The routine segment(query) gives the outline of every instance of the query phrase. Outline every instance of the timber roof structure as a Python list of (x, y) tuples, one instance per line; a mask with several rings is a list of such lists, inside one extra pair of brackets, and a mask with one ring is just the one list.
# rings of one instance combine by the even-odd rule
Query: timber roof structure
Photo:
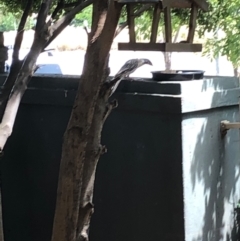
[(163, 8), (168, 7), (166, 6), (173, 8), (191, 8), (191, 5), (194, 4), (199, 8), (204, 11), (208, 11), (208, 4), (206, 0), (114, 0), (117, 1), (119, 3), (125, 3), (123, 4), (134, 3), (153, 3), (157, 3), (161, 2)]
[[(121, 4), (126, 4), (127, 10), (127, 21), (129, 29), (129, 43), (118, 43), (118, 50), (150, 51), (175, 52), (202, 52), (202, 44), (194, 44), (193, 42), (196, 29), (197, 21), (198, 11), (208, 11), (208, 4), (206, 0), (114, 0)], [(152, 23), (151, 35), (149, 43), (140, 43), (136, 41), (134, 7), (134, 5), (139, 3), (144, 4), (152, 4), (154, 7)], [(171, 10), (174, 8), (187, 8), (191, 9), (191, 12), (189, 22), (189, 29), (187, 39), (178, 43), (172, 43), (172, 33)], [(161, 19), (164, 21), (165, 33), (165, 43), (157, 43), (157, 33), (159, 22)]]

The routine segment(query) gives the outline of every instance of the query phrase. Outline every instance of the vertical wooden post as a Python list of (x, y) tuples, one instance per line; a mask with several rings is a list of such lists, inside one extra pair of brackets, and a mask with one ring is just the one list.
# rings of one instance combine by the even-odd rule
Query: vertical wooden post
[(157, 3), (154, 8), (153, 17), (152, 25), (151, 34), (150, 41), (151, 43), (155, 43), (157, 38), (157, 34), (160, 18), (161, 10), (160, 5), (161, 4)]
[(134, 13), (134, 11), (133, 4), (127, 4), (126, 9), (127, 7), (127, 21), (129, 29), (129, 33), (130, 43), (134, 43), (136, 42), (135, 29)]
[(195, 31), (196, 29), (196, 22), (198, 11), (198, 7), (194, 4), (192, 4), (191, 13), (189, 24), (189, 28), (187, 40), (188, 43), (193, 43)]
[(8, 50), (4, 45), (4, 37), (3, 32), (0, 32), (0, 73), (4, 73), (5, 71), (5, 62), (8, 58)]
[[(3, 227), (3, 223), (2, 208), (2, 195), (1, 191), (2, 187), (1, 180), (1, 174), (0, 177), (0, 241), (4, 241)], [(3, 32), (0, 32), (0, 73), (3, 73), (5, 69), (5, 62), (4, 60), (3, 64), (2, 66), (1, 55), (1, 49), (4, 48), (4, 37)]]
[(4, 37), (3, 32), (0, 32), (0, 47), (3, 47), (4, 45)]
[(172, 43), (172, 33), (171, 18), (171, 11), (169, 6), (168, 6), (164, 8), (164, 15), (165, 31), (165, 37), (166, 43)]

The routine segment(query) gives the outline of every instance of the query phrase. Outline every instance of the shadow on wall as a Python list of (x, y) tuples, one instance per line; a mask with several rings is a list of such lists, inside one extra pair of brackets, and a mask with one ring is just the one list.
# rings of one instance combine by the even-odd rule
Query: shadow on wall
[[(186, 114), (186, 118), (194, 118), (194, 125), (198, 132), (197, 138), (195, 137), (196, 142), (192, 147), (192, 155), (190, 163), (191, 183), (192, 194), (201, 192), (201, 199), (195, 198), (196, 205), (202, 206), (202, 230), (198, 230), (198, 235), (186, 240), (197, 241), (217, 241), (221, 240), (232, 241), (240, 240), (234, 210), (238, 204), (240, 187), (240, 178), (239, 130), (229, 130), (225, 137), (221, 139), (220, 128), (220, 120), (228, 120), (232, 122), (239, 121), (238, 105), (233, 106), (222, 107), (204, 111)], [(218, 92), (214, 92), (211, 105), (211, 108), (214, 108), (219, 101), (224, 100), (229, 93), (225, 90)], [(212, 82), (214, 90), (219, 90), (223, 89), (223, 87)], [(207, 89), (207, 85), (203, 85), (203, 91)]]

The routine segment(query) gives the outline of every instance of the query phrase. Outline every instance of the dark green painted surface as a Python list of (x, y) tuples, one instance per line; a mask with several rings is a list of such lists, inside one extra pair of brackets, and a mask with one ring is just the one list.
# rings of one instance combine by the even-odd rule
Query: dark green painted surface
[(160, 240), (166, 240), (167, 237), (175, 236), (174, 240), (179, 240), (175, 235), (183, 235), (183, 222), (181, 158), (181, 133), (180, 116), (175, 116), (173, 121), (170, 116), (163, 116), (159, 114), (138, 112), (116, 111), (109, 119), (106, 124), (103, 135), (103, 143), (106, 144), (109, 150), (107, 155), (101, 159), (97, 174), (95, 193), (94, 201), (96, 205), (96, 210), (92, 220), (92, 225), (90, 235), (91, 240), (112, 240), (116, 241), (127, 240), (147, 240), (151, 241)]
[[(184, 210), (183, 205), (188, 208), (188, 202), (191, 198), (191, 179), (189, 183), (189, 196), (182, 197), (185, 191), (182, 180), (183, 174), (182, 170), (191, 160), (187, 158), (183, 160), (190, 150), (187, 142), (183, 145), (182, 140), (187, 136), (191, 137), (189, 143), (198, 138), (188, 126), (192, 124), (200, 128), (198, 119), (199, 113), (203, 113), (203, 118), (208, 116), (212, 126), (218, 127), (219, 120), (209, 113), (216, 110), (228, 112), (227, 107), (237, 109), (239, 95), (238, 80), (233, 78), (223, 78), (219, 77), (214, 79), (210, 78), (202, 81), (191, 81), (187, 83), (157, 83), (150, 81), (124, 81), (119, 87), (115, 96), (119, 101), (119, 107), (111, 114), (104, 127), (102, 142), (108, 149), (108, 153), (102, 157), (98, 166), (94, 198), (95, 210), (92, 220), (90, 232), (91, 241), (158, 241), (184, 241), (184, 218), (192, 220), (190, 216), (184, 217)], [(1, 166), (5, 241), (50, 241), (55, 202), (58, 172), (63, 134), (67, 124), (76, 92), (78, 78), (56, 77), (34, 77), (20, 107), (13, 133), (6, 146), (5, 154), (1, 162)], [(192, 229), (187, 227), (187, 235), (191, 233)], [(215, 93), (212, 99), (210, 90)], [(209, 151), (215, 148), (213, 142), (208, 143), (214, 146)], [(201, 154), (196, 154), (201, 161)], [(184, 127), (183, 122), (189, 123)], [(4, 80), (0, 78), (0, 84)], [(196, 219), (198, 214), (194, 214)]]
[(70, 110), (63, 107), (50, 106), (46, 108), (46, 105), (22, 105), (18, 114), (14, 132), (6, 146), (4, 157), (1, 162), (3, 197), (3, 208), (5, 241), (22, 240), (28, 241), (33, 240), (50, 240), (53, 213), (54, 211), (56, 187), (62, 137), (67, 121)]
[[(146, 241), (164, 240), (168, 236), (183, 236), (183, 217), (181, 164), (181, 123), (179, 114), (165, 115), (159, 111), (168, 112), (162, 102), (155, 103), (155, 99), (148, 96), (128, 96), (124, 94), (119, 94), (119, 108), (114, 111), (107, 121), (103, 133), (103, 143), (108, 147), (108, 153), (102, 157), (99, 164), (94, 198), (95, 208), (91, 226), (90, 235), (92, 241), (103, 241), (107, 240), (116, 241)], [(5, 241), (50, 241), (55, 202), (58, 172), (61, 150), (62, 137), (67, 124), (75, 94), (76, 82), (69, 82), (55, 91), (56, 79), (54, 84), (42, 78), (40, 83), (35, 81), (37, 90), (34, 85), (34, 79), (31, 87), (27, 92), (18, 113), (13, 133), (6, 146), (4, 157), (1, 161)], [(168, 104), (174, 103), (174, 108), (170, 112), (180, 113), (181, 102), (168, 98)], [(129, 97), (132, 103), (129, 105)]]

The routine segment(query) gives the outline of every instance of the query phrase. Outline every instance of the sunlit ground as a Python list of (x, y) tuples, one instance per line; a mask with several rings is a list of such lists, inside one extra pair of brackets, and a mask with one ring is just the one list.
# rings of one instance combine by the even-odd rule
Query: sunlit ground
[[(85, 51), (81, 50), (74, 51), (66, 51), (62, 52), (56, 51), (52, 51), (52, 56), (50, 56), (46, 53), (41, 54), (38, 59), (38, 64), (43, 65), (38, 71), (38, 73), (48, 74), (47, 73), (55, 74), (74, 75), (80, 75), (82, 71), (84, 60)], [(110, 57), (110, 63), (111, 75), (114, 75), (119, 69), (128, 59), (133, 58), (147, 58), (151, 60), (154, 66), (144, 66), (140, 68), (134, 73), (131, 75), (134, 77), (151, 77), (151, 71), (158, 70), (164, 70), (165, 66), (164, 63), (163, 54), (160, 52), (147, 52), (143, 51), (139, 52), (129, 51), (120, 51), (112, 50)], [(206, 75), (217, 75), (216, 61), (211, 62), (210, 60), (205, 57), (203, 57), (199, 54), (189, 53), (174, 53), (172, 56), (172, 69), (177, 70), (204, 70)], [(223, 56), (219, 60), (219, 75), (228, 76), (233, 76), (233, 69), (231, 63), (227, 61)], [(27, 50), (23, 50), (21, 53), (21, 57), (23, 58), (27, 52)], [(11, 56), (11, 51), (9, 51), (9, 56)], [(10, 63), (11, 59), (7, 62)]]
[[(67, 27), (61, 34), (49, 47), (57, 50), (52, 51), (52, 56), (48, 56), (46, 52), (40, 55), (37, 63), (42, 65), (37, 73), (48, 74), (81, 75), (84, 61), (85, 50), (63, 51), (58, 51), (58, 49), (70, 49), (79, 48), (86, 49), (87, 40), (85, 31), (81, 28), (77, 28)], [(114, 75), (126, 61), (132, 58), (147, 58), (151, 60), (154, 66), (144, 66), (140, 68), (131, 76), (135, 77), (151, 77), (151, 71), (156, 70), (165, 70), (163, 55), (161, 52), (151, 52), (141, 51), (137, 52), (131, 51), (117, 51), (117, 42), (128, 42), (128, 31), (127, 31), (121, 33), (114, 42), (110, 57), (110, 63), (111, 75)], [(211, 62), (207, 57), (203, 57), (201, 53), (172, 53), (172, 70), (204, 70), (206, 75), (214, 75), (233, 76), (233, 68), (230, 62), (227, 61), (225, 57), (220, 57), (218, 64), (218, 71), (216, 61)], [(34, 31), (27, 31), (24, 35), (24, 40), (22, 46), (23, 48), (20, 53), (22, 59), (26, 55), (33, 39)], [(5, 46), (13, 45), (14, 38), (16, 33), (13, 31), (4, 33), (5, 41)], [(9, 49), (9, 57), (8, 64), (10, 64), (12, 52)]]

